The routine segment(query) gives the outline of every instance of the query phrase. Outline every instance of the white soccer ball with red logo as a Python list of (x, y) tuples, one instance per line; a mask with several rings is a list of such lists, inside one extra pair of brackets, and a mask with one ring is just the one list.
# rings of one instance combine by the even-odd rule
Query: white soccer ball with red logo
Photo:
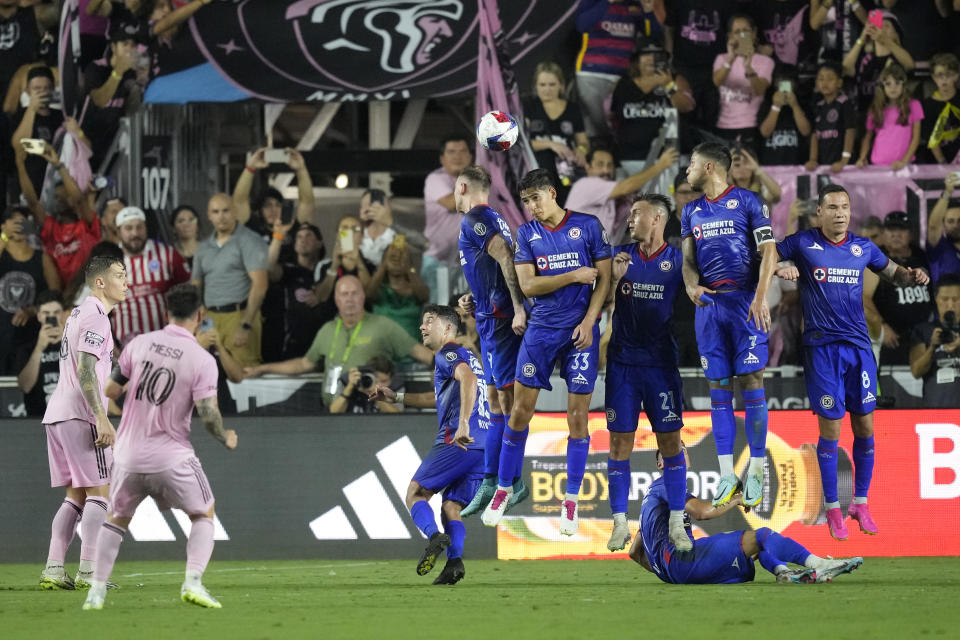
[(518, 139), (519, 129), (517, 122), (511, 115), (503, 111), (491, 111), (483, 116), (477, 126), (477, 139), (482, 146), (491, 151), (504, 151), (510, 148)]

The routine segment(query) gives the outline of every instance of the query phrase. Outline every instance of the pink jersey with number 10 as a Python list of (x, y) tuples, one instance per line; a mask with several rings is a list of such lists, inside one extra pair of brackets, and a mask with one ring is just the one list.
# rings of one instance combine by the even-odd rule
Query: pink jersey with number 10
[(195, 453), (189, 439), (192, 411), (196, 401), (217, 396), (218, 369), (214, 357), (201, 346), (190, 332), (176, 325), (168, 325), (162, 330), (141, 335), (132, 340), (117, 359), (121, 374), (129, 380), (114, 454), (115, 464), (126, 472), (155, 473), (169, 469)]

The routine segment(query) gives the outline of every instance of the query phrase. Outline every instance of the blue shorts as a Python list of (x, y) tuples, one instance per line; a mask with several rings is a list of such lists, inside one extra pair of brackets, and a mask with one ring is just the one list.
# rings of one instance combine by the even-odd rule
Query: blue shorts
[(466, 505), (470, 503), (484, 477), (484, 449), (472, 449), (464, 450), (454, 445), (442, 444), (435, 444), (420, 465), (412, 479), (422, 487), (436, 493), (445, 489), (442, 498)]
[(624, 364), (609, 360), (607, 364), (606, 385), (612, 391), (606, 394), (607, 429), (614, 432), (633, 432), (637, 429), (640, 410), (644, 411), (655, 432), (672, 432), (682, 428), (682, 385), (679, 372), (676, 367), (650, 367)]
[(744, 553), (741, 542), (744, 531), (736, 531), (717, 534), (695, 540), (692, 552), (678, 553), (669, 545), (672, 554), (666, 564), (667, 572), (671, 582), (677, 584), (724, 584), (750, 582), (755, 578), (755, 569), (753, 560)]
[(497, 389), (502, 389), (513, 384), (515, 380), (517, 357), (520, 347), (522, 337), (512, 331), (512, 318), (476, 317), (476, 326), (479, 338), (486, 385), (494, 385)]
[(701, 363), (707, 380), (718, 380), (751, 373), (764, 369), (768, 361), (768, 335), (756, 327), (754, 318), (747, 322), (747, 314), (755, 293), (749, 291), (737, 290), (708, 296), (713, 303), (705, 307), (696, 307), (695, 328)]
[(576, 351), (571, 337), (575, 327), (560, 329), (529, 325), (523, 336), (521, 346), (517, 358), (516, 381), (528, 387), (551, 390), (550, 377), (556, 363), (560, 362), (560, 375), (565, 379), (569, 393), (592, 394), (598, 373), (599, 351), (599, 327), (594, 323), (592, 345), (583, 351)]
[(817, 414), (829, 419), (840, 419), (848, 412), (861, 415), (873, 412), (876, 407), (877, 385), (877, 365), (872, 351), (846, 342), (836, 342), (817, 346), (804, 347), (804, 376), (811, 409)]

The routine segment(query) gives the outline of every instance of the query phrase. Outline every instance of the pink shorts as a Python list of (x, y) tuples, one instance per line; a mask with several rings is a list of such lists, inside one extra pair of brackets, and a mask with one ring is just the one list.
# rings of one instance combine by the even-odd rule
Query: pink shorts
[(52, 487), (56, 487), (69, 485), (75, 488), (104, 486), (110, 483), (110, 473), (113, 462), (112, 448), (95, 446), (97, 435), (95, 425), (84, 420), (72, 419), (44, 426), (46, 427), (48, 455)]
[(138, 506), (147, 496), (154, 497), (160, 510), (175, 508), (181, 509), (189, 515), (205, 514), (214, 506), (214, 497), (199, 460), (193, 456), (186, 459), (169, 469), (154, 473), (129, 472), (120, 467), (115, 468), (109, 498), (111, 516), (132, 518)]

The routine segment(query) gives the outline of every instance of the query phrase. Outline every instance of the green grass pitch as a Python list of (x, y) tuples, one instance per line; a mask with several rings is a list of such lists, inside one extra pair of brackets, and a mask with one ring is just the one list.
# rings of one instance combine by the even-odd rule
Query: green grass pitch
[(757, 565), (757, 581), (746, 585), (704, 586), (665, 585), (630, 561), (466, 561), (467, 578), (455, 587), (434, 587), (431, 583), (440, 568), (422, 579), (414, 573), (418, 549), (412, 549), (410, 561), (332, 561), (212, 562), (203, 581), (224, 606), (222, 610), (207, 610), (179, 602), (183, 564), (170, 562), (118, 563), (112, 578), (122, 589), (109, 592), (103, 612), (80, 611), (85, 592), (44, 592), (37, 585), (41, 565), (0, 565), (0, 637), (7, 640), (23, 638), (133, 638), (139, 640), (158, 638), (441, 638), (448, 640), (463, 638), (539, 638), (584, 640), (591, 638), (729, 638), (930, 639), (960, 637), (960, 558), (868, 558), (859, 570), (826, 585), (779, 585)]

